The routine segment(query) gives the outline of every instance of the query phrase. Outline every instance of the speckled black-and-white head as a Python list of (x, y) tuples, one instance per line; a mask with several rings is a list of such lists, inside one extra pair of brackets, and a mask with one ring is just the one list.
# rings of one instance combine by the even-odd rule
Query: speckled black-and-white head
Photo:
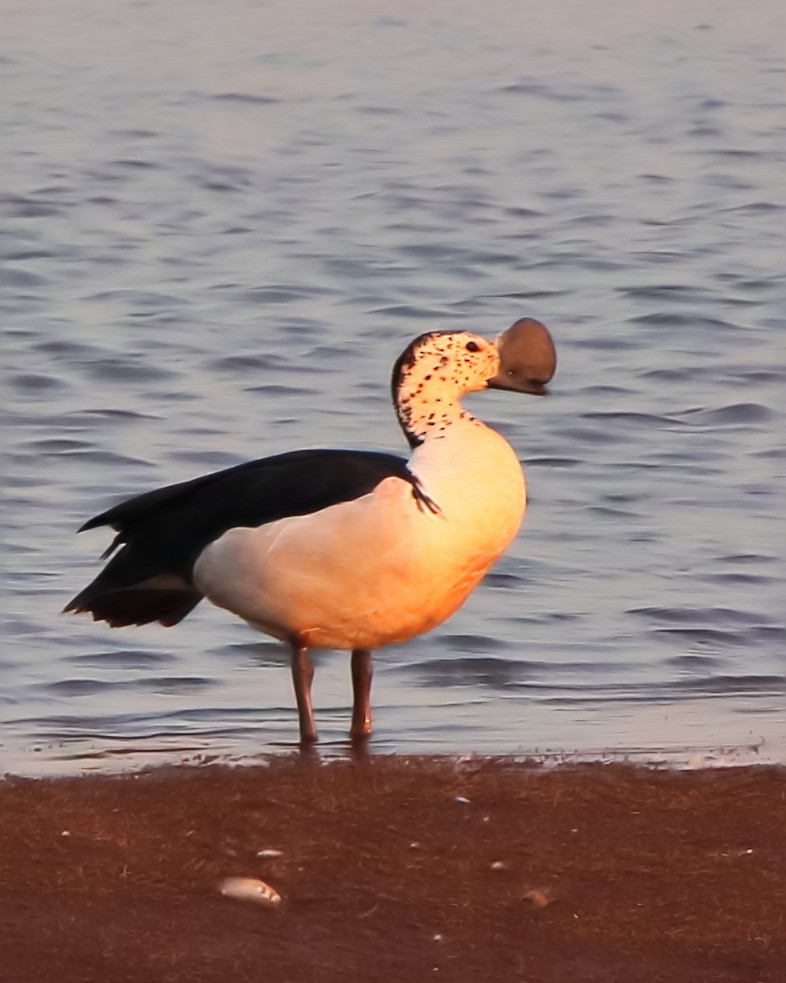
[(475, 333), (460, 331), (430, 332), (415, 339), (400, 356), (394, 366), (392, 378), (392, 395), (399, 421), (412, 447), (416, 446), (429, 437), (440, 437), (458, 419), (472, 419), (459, 402), (465, 394), (489, 388), (506, 389), (540, 395), (546, 393), (545, 385), (553, 376), (556, 366), (556, 354), (549, 332), (541, 323), (530, 319), (521, 319), (493, 342)]

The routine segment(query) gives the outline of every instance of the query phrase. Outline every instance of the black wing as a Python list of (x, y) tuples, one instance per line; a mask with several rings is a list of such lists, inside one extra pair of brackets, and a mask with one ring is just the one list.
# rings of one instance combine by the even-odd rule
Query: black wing
[(188, 481), (148, 492), (122, 503), (86, 522), (79, 531), (107, 525), (118, 531), (104, 558), (121, 547), (94, 581), (67, 604), (65, 611), (92, 613), (94, 620), (104, 620), (115, 627), (159, 621), (168, 626), (180, 622), (203, 598), (192, 582), (193, 565), (204, 548), (232, 527), (256, 527), (287, 517), (308, 514), (368, 494), (385, 478), (395, 476), (411, 484), (414, 497), (421, 508), (437, 511), (436, 505), (425, 494), (404, 460), (394, 455), (373, 452), (318, 449), (292, 452), (242, 464)]

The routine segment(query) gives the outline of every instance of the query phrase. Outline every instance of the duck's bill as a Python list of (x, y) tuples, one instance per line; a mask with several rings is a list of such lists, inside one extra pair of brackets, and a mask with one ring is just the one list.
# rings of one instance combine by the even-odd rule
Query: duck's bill
[(515, 379), (502, 372), (488, 381), (488, 388), (511, 391), (541, 396), (549, 395), (549, 389), (545, 384), (535, 380), (523, 378), (524, 379)]
[(533, 319), (523, 318), (516, 322), (496, 339), (495, 343), (500, 356), (500, 369), (497, 375), (488, 381), (489, 388), (519, 392), (542, 396), (548, 393), (547, 384), (555, 373), (557, 361), (555, 346), (548, 329), (541, 323)]

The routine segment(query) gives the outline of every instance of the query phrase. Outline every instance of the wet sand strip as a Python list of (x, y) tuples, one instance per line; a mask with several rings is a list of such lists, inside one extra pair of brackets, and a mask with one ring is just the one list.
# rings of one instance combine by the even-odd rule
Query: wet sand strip
[[(374, 980), (383, 983), (430, 980), (604, 983), (717, 983), (782, 983), (786, 978), (786, 769), (766, 766), (676, 772), (614, 765), (577, 765), (548, 769), (500, 758), (371, 757), (349, 762), (284, 756), (262, 766), (161, 768), (136, 774), (43, 780), (7, 778), (0, 785), (0, 982), (117, 983), (223, 981), (318, 983)], [(265, 903), (227, 897), (220, 889), (227, 877), (258, 878), (274, 890)]]

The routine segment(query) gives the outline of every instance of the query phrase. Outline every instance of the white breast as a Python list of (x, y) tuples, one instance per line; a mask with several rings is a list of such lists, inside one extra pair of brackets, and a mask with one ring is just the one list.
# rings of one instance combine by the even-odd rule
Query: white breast
[(498, 434), (473, 419), (451, 427), (444, 436), (425, 441), (414, 453), (409, 466), (441, 511), (436, 515), (416, 503), (410, 484), (391, 476), (366, 496), (308, 515), (284, 519), (258, 528), (231, 529), (202, 553), (194, 570), (196, 586), (214, 603), (231, 611), (275, 637), (303, 636), (310, 646), (342, 649), (378, 647), (405, 640), (438, 624), (456, 610), (516, 535), (526, 506), (522, 469), (510, 445)]

